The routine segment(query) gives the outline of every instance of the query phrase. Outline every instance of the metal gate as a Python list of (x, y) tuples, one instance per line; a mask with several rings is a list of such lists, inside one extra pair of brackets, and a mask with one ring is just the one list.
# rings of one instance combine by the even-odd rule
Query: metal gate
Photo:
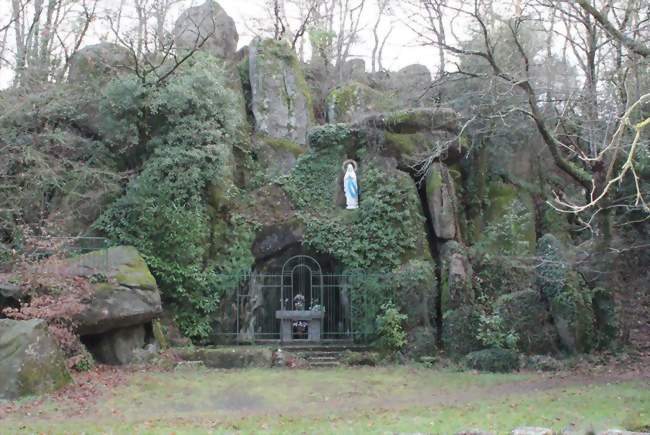
[(229, 321), (222, 321), (217, 333), (221, 341), (254, 342), (280, 339), (280, 320), (276, 318), (276, 311), (297, 310), (324, 311), (321, 334), (322, 340), (352, 340), (365, 343), (374, 337), (376, 317), (381, 304), (392, 297), (388, 284), (383, 291), (369, 291), (369, 288), (382, 288), (377, 283), (390, 283), (392, 274), (369, 274), (361, 272), (338, 274), (323, 273), (319, 264), (314, 258), (300, 255), (290, 258), (278, 273), (249, 273), (241, 275), (235, 280), (234, 288), (226, 289), (224, 311), (221, 316)]

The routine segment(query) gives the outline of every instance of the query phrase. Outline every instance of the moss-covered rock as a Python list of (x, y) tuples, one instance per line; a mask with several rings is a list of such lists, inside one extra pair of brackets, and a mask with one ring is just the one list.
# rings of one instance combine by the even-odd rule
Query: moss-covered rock
[(84, 310), (75, 317), (80, 335), (99, 334), (115, 329), (144, 324), (151, 321), (162, 312), (160, 294), (155, 280), (143, 258), (135, 248), (126, 246), (119, 246), (104, 250), (96, 251), (67, 260), (57, 267), (57, 273), (66, 276), (77, 276), (89, 278), (92, 282), (93, 292)]
[(557, 350), (558, 335), (551, 321), (550, 314), (544, 302), (537, 291), (529, 289), (500, 296), (495, 304), (495, 310), (503, 320), (503, 326), (506, 331), (514, 330), (519, 338), (517, 345), (519, 350), (525, 353), (540, 354), (555, 353)]
[(474, 291), (472, 284), (473, 268), (468, 256), (467, 249), (462, 245), (455, 241), (448, 241), (442, 245), (440, 250), (441, 268), (440, 298), (441, 310), (443, 314), (450, 310), (456, 309), (474, 302), (475, 298)]
[(378, 112), (393, 110), (395, 102), (391, 99), (390, 95), (374, 89), (363, 83), (355, 82), (350, 82), (331, 91), (327, 98), (328, 118), (329, 122), (334, 123), (348, 123), (357, 122), (367, 115)]
[(467, 354), (463, 360), (465, 367), (476, 370), (490, 372), (498, 372), (505, 373), (514, 371), (519, 369), (519, 355), (515, 352), (511, 350), (496, 348), (491, 348), (478, 351)]
[(442, 342), (445, 350), (451, 357), (458, 357), (480, 349), (483, 347), (477, 337), (480, 323), (480, 317), (478, 312), (473, 306), (470, 305), (446, 312), (443, 316), (442, 323)]
[(45, 321), (36, 319), (25, 321), (18, 321), (6, 319), (0, 319), (0, 389), (0, 399), (11, 400), (30, 395), (36, 395), (53, 391), (64, 386), (72, 381), (67, 369), (63, 355), (54, 339), (49, 332)]
[[(185, 9), (175, 23), (173, 31), (174, 45), (177, 50), (184, 51), (199, 49), (221, 59), (227, 59), (233, 57), (237, 48), (239, 37), (236, 27), (235, 22), (215, 0), (209, 0), (202, 4)], [(197, 46), (200, 41), (200, 47)]]
[(90, 81), (101, 82), (106, 82), (119, 73), (124, 73), (130, 71), (134, 61), (130, 51), (124, 47), (116, 44), (105, 42), (87, 46), (76, 52), (72, 58), (70, 64), (68, 79), (69, 83), (77, 83)]
[(305, 144), (309, 127), (312, 123), (313, 115), (311, 96), (301, 67), (295, 53), (285, 41), (255, 39), (250, 46), (249, 55), (249, 76), (251, 92), (251, 101), (250, 106), (254, 115), (255, 130), (259, 133), (278, 139), (286, 139), (301, 145)]
[(459, 227), (456, 208), (457, 201), (453, 179), (450, 175), (449, 170), (446, 165), (436, 162), (432, 165), (426, 181), (426, 188), (427, 200), (430, 213), (435, 234), (439, 239), (448, 240), (456, 239)]

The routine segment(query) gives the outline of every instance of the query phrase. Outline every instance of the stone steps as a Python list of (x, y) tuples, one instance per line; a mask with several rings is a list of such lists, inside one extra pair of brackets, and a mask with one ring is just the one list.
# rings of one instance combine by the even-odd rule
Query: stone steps
[(330, 344), (326, 345), (310, 344), (292, 344), (281, 346), (283, 351), (305, 360), (311, 368), (334, 368), (342, 366), (341, 359), (346, 351), (358, 352), (364, 352), (371, 349), (367, 346), (352, 344)]

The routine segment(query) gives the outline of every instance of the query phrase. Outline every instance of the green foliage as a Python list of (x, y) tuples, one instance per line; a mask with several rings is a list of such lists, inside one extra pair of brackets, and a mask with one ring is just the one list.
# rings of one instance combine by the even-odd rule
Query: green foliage
[(573, 273), (569, 278), (567, 283), (560, 293), (556, 294), (551, 301), (551, 312), (565, 347), (568, 351), (581, 353), (588, 352), (594, 347), (595, 341), (595, 320), (592, 302), (592, 294), (583, 281)]
[(0, 188), (0, 210), (8, 211), (0, 213), (0, 239), (18, 248), (18, 240), (13, 237), (12, 228), (16, 223), (38, 224), (46, 227), (51, 235), (83, 234), (96, 218), (105, 204), (111, 200), (119, 189), (119, 179), (106, 148), (102, 142), (84, 136), (83, 127), (87, 117), (82, 108), (92, 100), (94, 96), (85, 94), (78, 87), (66, 85), (47, 86), (26, 94), (17, 90), (5, 91), (0, 94)]
[(404, 322), (408, 319), (407, 315), (401, 313), (393, 303), (390, 301), (381, 306), (382, 313), (377, 318), (377, 329), (379, 337), (379, 344), (382, 349), (393, 353), (398, 352), (403, 349), (407, 342), (407, 335), (403, 326)]
[(197, 54), (165, 82), (159, 82), (153, 76), (144, 80), (134, 75), (124, 75), (111, 81), (106, 87), (101, 107), (103, 130), (112, 143), (111, 149), (131, 163), (142, 161), (156, 149), (163, 147), (194, 147), (237, 142), (243, 121), (236, 95), (227, 86), (223, 69), (212, 56)]
[(551, 234), (546, 234), (538, 240), (537, 251), (537, 256), (539, 264), (536, 270), (536, 278), (537, 284), (542, 294), (550, 300), (563, 291), (567, 281), (567, 275), (569, 271), (569, 265), (564, 255), (564, 248), (557, 238)]
[(503, 320), (503, 331), (515, 331), (519, 337), (517, 347), (519, 351), (531, 354), (542, 354), (555, 353), (557, 349), (557, 331), (550, 321), (550, 315), (546, 304), (540, 296), (539, 292), (531, 289), (506, 294), (498, 298), (494, 304), (494, 310)]
[(465, 356), (464, 363), (467, 367), (475, 370), (491, 372), (497, 372), (506, 373), (519, 369), (519, 357), (517, 353), (511, 350), (500, 348), (497, 347), (473, 352)]
[(375, 366), (379, 364), (380, 360), (380, 355), (375, 352), (357, 352), (346, 350), (341, 357), (341, 362), (348, 366)]
[(354, 213), (321, 216), (315, 213), (305, 212), (305, 243), (319, 252), (329, 253), (341, 261), (349, 269), (367, 269), (392, 270), (401, 264), (406, 254), (414, 249), (418, 243), (418, 229), (422, 226), (423, 218), (417, 207), (418, 201), (415, 191), (412, 186), (406, 185), (391, 177), (385, 177), (378, 168), (369, 165), (360, 175), (363, 180), (361, 197), (362, 207)]
[(347, 124), (327, 124), (310, 130), (308, 134), (308, 142), (313, 149), (319, 150), (327, 148), (342, 148), (352, 140), (352, 132)]
[(479, 329), (480, 313), (478, 309), (473, 306), (467, 305), (457, 309), (448, 311), (444, 313), (442, 322), (443, 326), (442, 337), (443, 346), (446, 352), (453, 357), (457, 357), (482, 348), (482, 344), (477, 340), (477, 333)]
[(479, 316), (479, 328), (477, 334), (477, 338), (484, 346), (493, 348), (517, 350), (517, 344), (519, 340), (518, 334), (512, 329), (506, 330), (503, 319), (498, 313), (488, 314), (484, 313)]
[(534, 226), (534, 217), (529, 208), (520, 200), (515, 198), (502, 205), (493, 204), (493, 207), (504, 210), (504, 213), (496, 213), (494, 217), (483, 231), (483, 236), (476, 246), (477, 249), (487, 252), (495, 252), (501, 255), (509, 255), (514, 256), (525, 255), (533, 250), (535, 241)]
[(326, 62), (330, 62), (333, 55), (333, 44), (337, 35), (335, 33), (319, 27), (309, 30), (309, 36), (310, 42), (316, 53)]
[[(166, 302), (173, 310), (180, 328), (185, 335), (197, 339), (206, 339), (211, 333), (213, 315), (217, 312), (223, 276), (218, 275), (239, 272), (253, 263), (250, 252), (251, 230), (247, 224), (235, 216), (226, 215), (223, 211), (236, 191), (232, 183), (232, 147), (237, 144), (236, 131), (242, 120), (236, 108), (236, 97), (226, 86), (223, 71), (210, 57), (198, 57), (163, 84), (142, 83), (128, 76), (114, 80), (107, 88), (104, 110), (114, 133), (113, 137), (127, 141), (138, 131), (137, 149), (120, 148), (124, 155), (151, 154), (144, 164), (141, 174), (129, 185), (126, 195), (114, 202), (95, 225), (117, 242), (134, 246), (142, 253), (158, 282)], [(144, 141), (140, 130), (145, 127)]]

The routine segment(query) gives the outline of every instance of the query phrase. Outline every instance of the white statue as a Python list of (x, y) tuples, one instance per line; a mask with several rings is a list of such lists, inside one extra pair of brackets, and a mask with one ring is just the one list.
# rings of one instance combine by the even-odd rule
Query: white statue
[(357, 209), (358, 207), (359, 192), (356, 174), (355, 171), (355, 166), (354, 162), (349, 161), (345, 163), (346, 172), (344, 178), (344, 190), (346, 199), (347, 209)]

